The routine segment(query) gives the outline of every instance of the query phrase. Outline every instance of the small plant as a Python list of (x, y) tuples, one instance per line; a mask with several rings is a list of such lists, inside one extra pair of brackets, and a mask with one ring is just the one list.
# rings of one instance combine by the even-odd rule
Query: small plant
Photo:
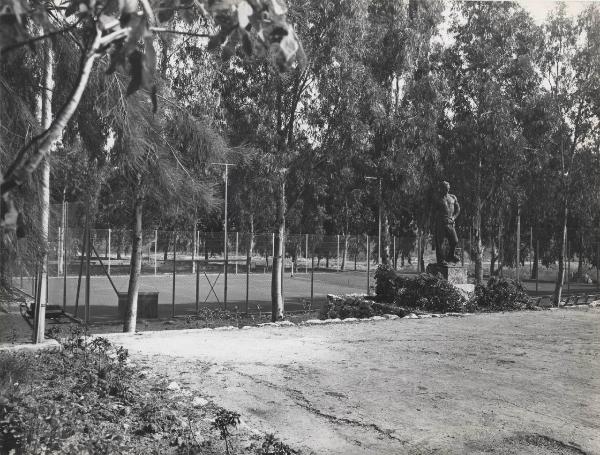
[(225, 441), (226, 454), (230, 454), (230, 449), (233, 450), (232, 444), (229, 438), (231, 437), (230, 427), (235, 429), (240, 422), (240, 414), (234, 411), (230, 411), (223, 408), (219, 408), (215, 420), (212, 424), (212, 428), (219, 430), (220, 438)]
[(474, 296), (469, 303), (477, 309), (481, 310), (496, 311), (511, 311), (524, 309), (533, 307), (533, 302), (525, 290), (521, 283), (509, 278), (491, 277), (486, 286), (482, 285), (476, 286)]
[(300, 453), (293, 449), (286, 444), (280, 441), (272, 434), (267, 434), (260, 448), (256, 451), (257, 455), (292, 455)]

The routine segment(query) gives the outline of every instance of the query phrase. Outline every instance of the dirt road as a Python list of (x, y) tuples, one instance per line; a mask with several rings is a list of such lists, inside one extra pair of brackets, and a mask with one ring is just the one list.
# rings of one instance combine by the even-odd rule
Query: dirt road
[(230, 331), (147, 332), (137, 336), (111, 335), (112, 340), (126, 346), (137, 360), (208, 397), (223, 407), (240, 411), (250, 426), (279, 435), (285, 442), (310, 454), (452, 454), (475, 453), (514, 454), (600, 454), (600, 311), (596, 309), (512, 313), (436, 319), (408, 319), (322, 326), (270, 327)]

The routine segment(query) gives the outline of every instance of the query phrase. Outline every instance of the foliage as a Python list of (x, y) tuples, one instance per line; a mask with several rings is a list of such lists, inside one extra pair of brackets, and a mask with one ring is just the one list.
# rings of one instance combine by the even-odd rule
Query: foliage
[[(152, 376), (130, 363), (126, 351), (114, 346), (102, 337), (89, 338), (81, 327), (68, 329), (56, 328), (51, 334), (63, 343), (60, 352), (0, 352), (0, 452), (20, 454), (54, 453), (58, 454), (103, 453), (142, 454), (152, 453), (181, 454), (197, 453), (218, 454), (224, 452), (216, 447), (217, 440), (210, 430), (217, 428), (222, 436), (231, 437), (230, 429), (239, 423), (239, 414), (219, 408), (215, 411), (211, 404), (200, 408), (191, 405), (188, 395), (170, 392), (164, 379)], [(295, 451), (284, 451), (274, 437), (266, 437), (268, 453), (287, 454)], [(215, 417), (213, 426), (208, 421), (211, 416)]]
[(229, 454), (232, 448), (230, 438), (232, 434), (230, 428), (235, 429), (240, 422), (240, 414), (234, 411), (231, 411), (221, 408), (217, 410), (217, 414), (212, 426), (219, 431), (220, 438), (225, 441), (226, 453)]
[(533, 307), (532, 300), (526, 292), (522, 284), (512, 279), (506, 278), (492, 277), (486, 285), (477, 285), (475, 289), (475, 293), (470, 302), (475, 309), (482, 311), (507, 311), (520, 310)]
[(298, 454), (298, 452), (279, 440), (272, 434), (267, 434), (260, 448), (257, 449), (256, 454), (259, 455), (291, 455)]
[(376, 295), (378, 300), (383, 302), (392, 303), (397, 306), (412, 309), (418, 309), (431, 312), (461, 312), (465, 310), (466, 301), (462, 294), (451, 284), (447, 280), (428, 274), (421, 274), (416, 277), (409, 277), (397, 276), (390, 266), (380, 266), (376, 272)]

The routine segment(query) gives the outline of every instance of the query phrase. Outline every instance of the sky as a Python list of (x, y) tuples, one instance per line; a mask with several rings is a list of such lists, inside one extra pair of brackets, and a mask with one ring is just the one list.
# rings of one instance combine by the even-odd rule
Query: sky
[[(557, 1), (553, 0), (517, 0), (519, 4), (521, 4), (523, 8), (530, 12), (535, 21), (539, 24), (543, 22), (547, 15), (556, 5)], [(577, 1), (573, 0), (564, 1), (567, 6), (567, 12), (575, 16), (582, 10), (592, 1), (600, 2), (600, 0)]]

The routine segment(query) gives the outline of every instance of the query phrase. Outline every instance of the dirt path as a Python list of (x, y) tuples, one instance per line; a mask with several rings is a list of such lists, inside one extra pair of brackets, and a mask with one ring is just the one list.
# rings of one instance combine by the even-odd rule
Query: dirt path
[(487, 453), (518, 454), (600, 454), (600, 311), (555, 311), (484, 315), (455, 318), (384, 321), (321, 326), (276, 328), (272, 327), (230, 331), (203, 330), (180, 332), (145, 333), (137, 336), (111, 335), (112, 339), (126, 346), (137, 360), (210, 397), (221, 406), (239, 411), (251, 426), (277, 434), (290, 445), (319, 454)]

